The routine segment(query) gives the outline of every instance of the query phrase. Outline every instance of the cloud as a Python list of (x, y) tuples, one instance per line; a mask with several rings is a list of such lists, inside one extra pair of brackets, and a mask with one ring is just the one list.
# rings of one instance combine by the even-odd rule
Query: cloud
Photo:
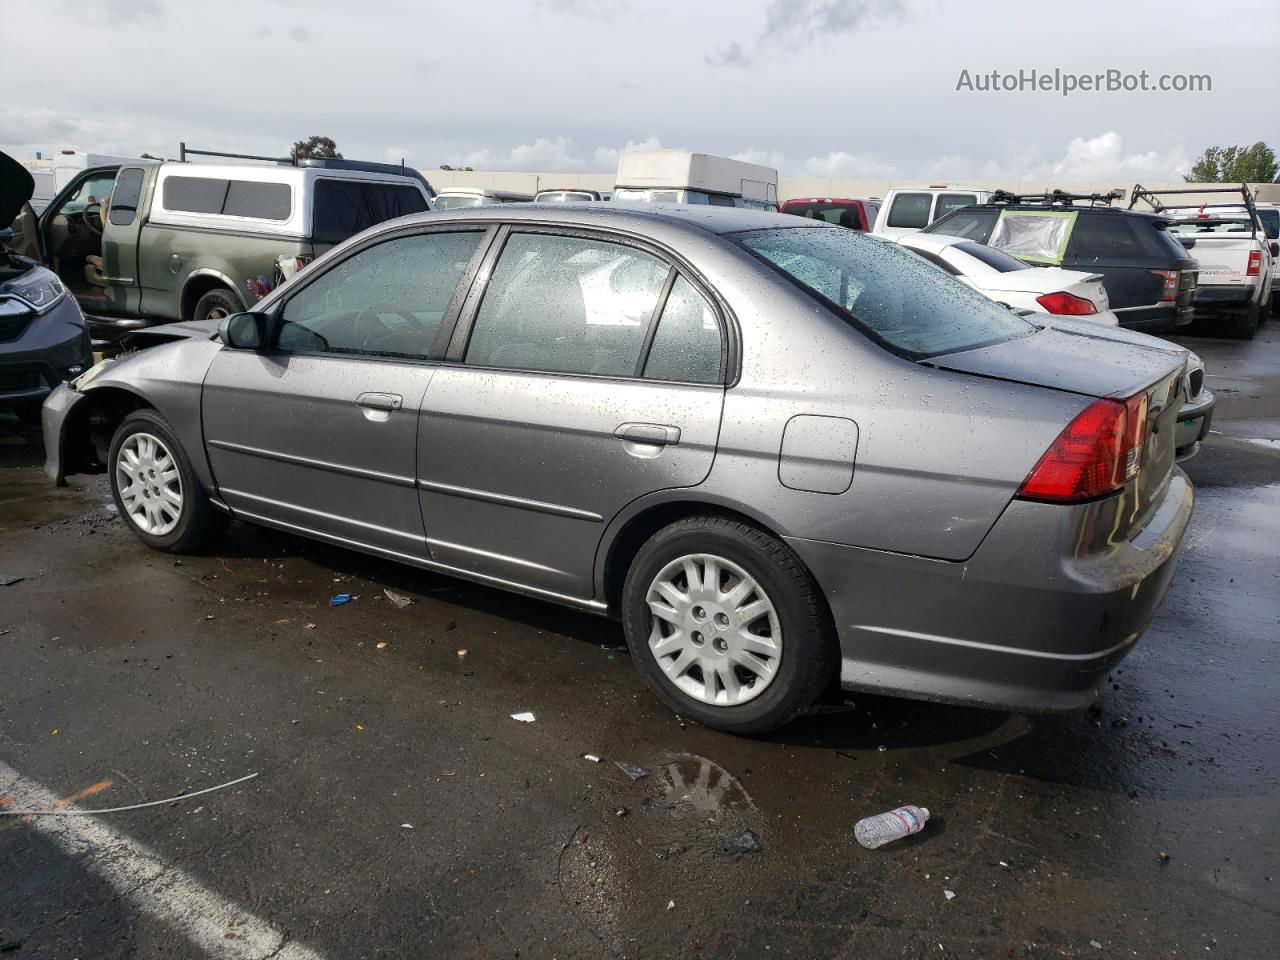
[(876, 178), (901, 176), (903, 172), (900, 168), (871, 155), (853, 154), (843, 151), (832, 151), (823, 156), (810, 157), (803, 165), (802, 173), (807, 176), (846, 177)]
[(300, 24), (296, 24), (289, 29), (289, 36), (294, 40), (300, 42), (305, 42), (311, 39), (311, 33), (306, 27)]
[(584, 19), (613, 20), (629, 8), (628, 0), (540, 0), (538, 6), (544, 6), (554, 13)]
[(779, 151), (751, 148), (730, 155), (732, 159), (771, 167), (778, 169), (782, 168), (785, 158)]
[(761, 41), (796, 49), (810, 45), (816, 41), (904, 20), (907, 12), (902, 0), (771, 0), (765, 12), (766, 27)]
[(714, 67), (749, 67), (752, 63), (752, 59), (744, 50), (739, 41), (733, 41), (720, 50), (707, 55), (704, 59), (707, 64)]
[(574, 140), (568, 137), (558, 136), (554, 138), (539, 138), (531, 143), (521, 144), (505, 152), (486, 148), (466, 153), (459, 158), (451, 158), (448, 163), (454, 166), (469, 166), (479, 169), (510, 171), (544, 171), (573, 172), (585, 170), (587, 165), (583, 159), (574, 152)]
[(67, 6), (78, 11), (82, 11), (92, 18), (113, 26), (121, 24), (161, 18), (165, 15), (163, 0), (70, 0)]
[(593, 154), (593, 167), (599, 171), (616, 170), (619, 156), (620, 150), (645, 149), (662, 149), (662, 144), (657, 137), (652, 135), (641, 141), (634, 141), (628, 140), (623, 148), (597, 147)]

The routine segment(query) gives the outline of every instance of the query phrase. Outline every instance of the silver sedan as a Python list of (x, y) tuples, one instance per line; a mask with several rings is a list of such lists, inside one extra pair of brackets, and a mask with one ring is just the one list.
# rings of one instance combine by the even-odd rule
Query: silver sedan
[(1187, 352), (1143, 335), (1055, 317), (1052, 327), (1016, 315), (899, 248), (824, 224), (734, 209), (593, 204), (552, 209), (516, 205), (427, 214), (384, 224), (343, 244), (218, 331), (180, 324), (169, 342), (101, 364), (50, 397), (43, 413), (50, 476), (105, 470), (122, 517), (144, 543), (169, 552), (200, 549), (232, 517), (621, 619), (636, 665), (659, 696), (680, 713), (724, 730), (753, 735), (779, 727), (835, 687), (1017, 709), (1083, 707), (1145, 628), (1170, 582), (1193, 505), (1192, 487), (1174, 462), (1177, 417), (1187, 380)]

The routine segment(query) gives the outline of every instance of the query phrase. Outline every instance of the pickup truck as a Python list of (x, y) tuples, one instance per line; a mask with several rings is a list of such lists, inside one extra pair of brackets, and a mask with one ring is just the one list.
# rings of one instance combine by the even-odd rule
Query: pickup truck
[(282, 280), (336, 244), (381, 221), (429, 209), (429, 191), (420, 178), (372, 171), (272, 163), (238, 164), (131, 160), (83, 170), (37, 215), (28, 203), (14, 221), (5, 248), (49, 267), (81, 306), (98, 350), (128, 332), (157, 323), (214, 320), (249, 309)]
[[(1270, 239), (1247, 185), (1237, 187), (1172, 190), (1146, 190), (1136, 185), (1130, 206), (1139, 199), (1144, 199), (1169, 219), (1168, 231), (1189, 251), (1198, 264), (1198, 281), (1193, 300), (1195, 318), (1218, 327), (1228, 335), (1250, 339), (1271, 312), (1273, 279), (1280, 250), (1276, 240)], [(1204, 201), (1188, 204), (1166, 204), (1159, 198), (1175, 194), (1226, 194), (1239, 196), (1243, 202), (1217, 204)]]

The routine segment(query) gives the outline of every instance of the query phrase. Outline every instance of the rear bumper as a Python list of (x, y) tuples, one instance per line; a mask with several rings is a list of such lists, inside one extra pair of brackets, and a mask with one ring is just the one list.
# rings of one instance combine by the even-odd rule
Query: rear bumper
[(1237, 305), (1246, 305), (1254, 299), (1256, 288), (1252, 286), (1242, 285), (1206, 285), (1197, 287), (1194, 298), (1194, 304), (1198, 312), (1208, 308)]
[(1113, 309), (1122, 327), (1145, 332), (1162, 332), (1190, 324), (1194, 318), (1194, 308), (1189, 298), (1185, 304), (1166, 303), (1143, 307)]
[(1014, 500), (973, 557), (962, 563), (930, 560), (810, 540), (787, 540), (811, 568), (830, 603), (841, 644), (843, 688), (922, 699), (1030, 711), (1082, 708), (1094, 700), (1112, 667), (1128, 653), (1151, 619), (1175, 571), (1180, 545), (1193, 510), (1194, 494), (1188, 478), (1176, 467), (1147, 526), (1132, 539), (1076, 556), (1076, 545), (1090, 538), (1106, 540), (1105, 529), (1123, 505), (1117, 498), (1071, 507)]
[(1194, 454), (1197, 444), (1208, 435), (1216, 402), (1212, 392), (1203, 388), (1196, 399), (1185, 404), (1179, 412), (1175, 430), (1175, 443), (1176, 455), (1180, 461)]

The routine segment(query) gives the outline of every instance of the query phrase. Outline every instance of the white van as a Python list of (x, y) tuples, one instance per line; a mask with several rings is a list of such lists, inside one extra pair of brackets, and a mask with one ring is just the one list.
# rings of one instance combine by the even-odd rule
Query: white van
[(987, 203), (993, 191), (943, 184), (934, 184), (926, 186), (893, 188), (887, 191), (871, 232), (884, 236), (894, 237), (920, 230), (953, 210), (974, 204)]
[(625, 150), (620, 157), (613, 199), (617, 201), (668, 202), (745, 207), (776, 211), (778, 174), (775, 168), (722, 157), (682, 150)]
[(473, 187), (451, 187), (436, 194), (431, 209), (442, 210), (464, 207), (510, 203), (527, 203), (534, 199), (532, 194)]

